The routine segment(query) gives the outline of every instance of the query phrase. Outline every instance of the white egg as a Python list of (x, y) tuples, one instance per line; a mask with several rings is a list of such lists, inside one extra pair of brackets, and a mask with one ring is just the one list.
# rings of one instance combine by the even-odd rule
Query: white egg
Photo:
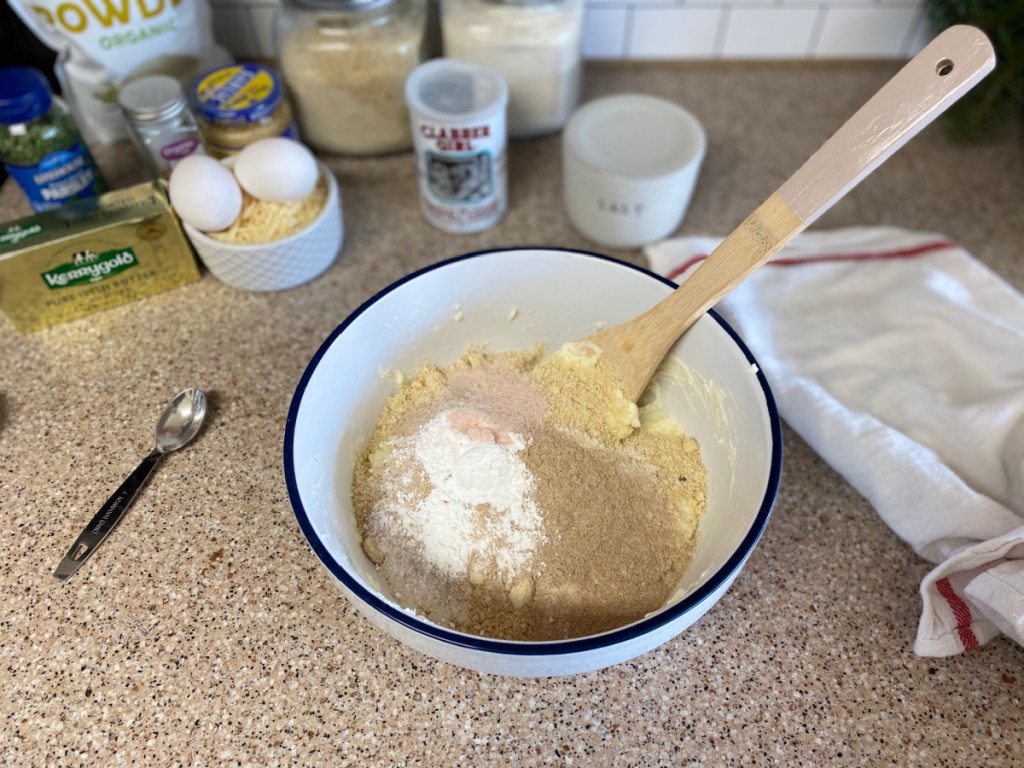
[(301, 199), (312, 191), (317, 181), (319, 173), (317, 161), (311, 151), (299, 142), (281, 137), (259, 140), (247, 146), (238, 154), (233, 168), (235, 176), (242, 188), (254, 198), (272, 202), (288, 202)]
[(242, 192), (230, 170), (213, 158), (201, 155), (193, 155), (184, 159), (173, 168), (169, 181), (169, 191), (172, 207), (182, 220), (203, 232), (220, 231), (231, 225), (239, 215), (242, 207)]

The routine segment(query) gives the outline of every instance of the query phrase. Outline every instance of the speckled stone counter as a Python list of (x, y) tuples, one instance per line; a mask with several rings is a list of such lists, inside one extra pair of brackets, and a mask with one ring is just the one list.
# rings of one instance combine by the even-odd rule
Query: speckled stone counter
[[(0, 763), (6, 766), (123, 765), (153, 766), (756, 765), (1024, 765), (1024, 650), (1003, 638), (954, 659), (921, 659), (911, 652), (919, 613), (918, 582), (930, 568), (882, 524), (870, 506), (788, 429), (784, 432), (784, 475), (773, 517), (741, 576), (719, 604), (680, 637), (628, 664), (576, 677), (528, 681), (483, 676), (424, 658), (371, 627), (334, 587), (297, 528), (287, 498), (281, 461), (283, 428), (292, 392), (308, 360), (331, 330), (372, 293), (416, 268), (461, 252), (522, 243), (593, 248), (568, 225), (561, 203), (559, 138), (514, 143), (510, 149), (511, 209), (503, 224), (481, 235), (457, 237), (434, 231), (420, 219), (411, 154), (367, 160), (329, 160), (341, 183), (347, 232), (343, 254), (324, 276), (303, 288), (272, 295), (239, 293), (209, 276), (187, 287), (26, 337), (0, 319), (0, 578), (4, 587), (0, 607)], [(741, 220), (889, 76), (895, 64), (723, 65), (595, 67), (588, 71), (587, 96), (639, 89), (677, 99), (701, 117), (711, 138), (707, 160), (683, 233), (725, 233)], [(815, 226), (888, 224), (941, 232), (960, 242), (1017, 288), (1024, 288), (1024, 142), (1018, 125), (996, 144), (970, 148), (950, 144), (939, 127), (930, 127)], [(70, 581), (62, 584), (50, 575), (77, 533), (150, 447), (153, 423), (170, 395), (187, 386), (203, 386), (213, 398), (210, 424), (192, 446), (168, 458), (104, 548)], [(98, 158), (115, 184), (136, 180), (133, 157), (106, 150)], [(10, 183), (0, 194), (0, 220), (27, 210)], [(641, 264), (638, 251), (613, 254)]]

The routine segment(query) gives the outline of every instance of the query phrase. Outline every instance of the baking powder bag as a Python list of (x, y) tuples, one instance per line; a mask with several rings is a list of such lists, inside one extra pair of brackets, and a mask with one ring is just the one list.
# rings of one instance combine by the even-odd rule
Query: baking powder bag
[(10, 5), (29, 28), (47, 45), (58, 52), (56, 73), (79, 128), (87, 142), (109, 143), (128, 136), (128, 127), (116, 103), (119, 86), (144, 75), (165, 74), (178, 78), (185, 88), (202, 72), (229, 63), (232, 57), (213, 38), (210, 12), (207, 0), (9, 0)]

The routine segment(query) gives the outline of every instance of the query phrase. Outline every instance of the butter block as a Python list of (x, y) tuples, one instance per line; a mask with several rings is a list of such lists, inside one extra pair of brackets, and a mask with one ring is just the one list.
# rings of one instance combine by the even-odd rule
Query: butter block
[(193, 251), (172, 210), (164, 186), (158, 182), (149, 182), (132, 187), (110, 192), (89, 203), (75, 205), (0, 224), (0, 308), (21, 332), (30, 332), (134, 301), (198, 280), (200, 273)]

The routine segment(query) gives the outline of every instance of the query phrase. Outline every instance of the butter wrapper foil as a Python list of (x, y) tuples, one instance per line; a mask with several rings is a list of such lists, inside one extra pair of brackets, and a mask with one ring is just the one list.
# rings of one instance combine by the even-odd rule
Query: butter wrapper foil
[(91, 203), (71, 206), (0, 224), (0, 308), (20, 332), (30, 332), (105, 310), (196, 281), (201, 276), (192, 249), (171, 208), (164, 184), (153, 182), (107, 193)]

